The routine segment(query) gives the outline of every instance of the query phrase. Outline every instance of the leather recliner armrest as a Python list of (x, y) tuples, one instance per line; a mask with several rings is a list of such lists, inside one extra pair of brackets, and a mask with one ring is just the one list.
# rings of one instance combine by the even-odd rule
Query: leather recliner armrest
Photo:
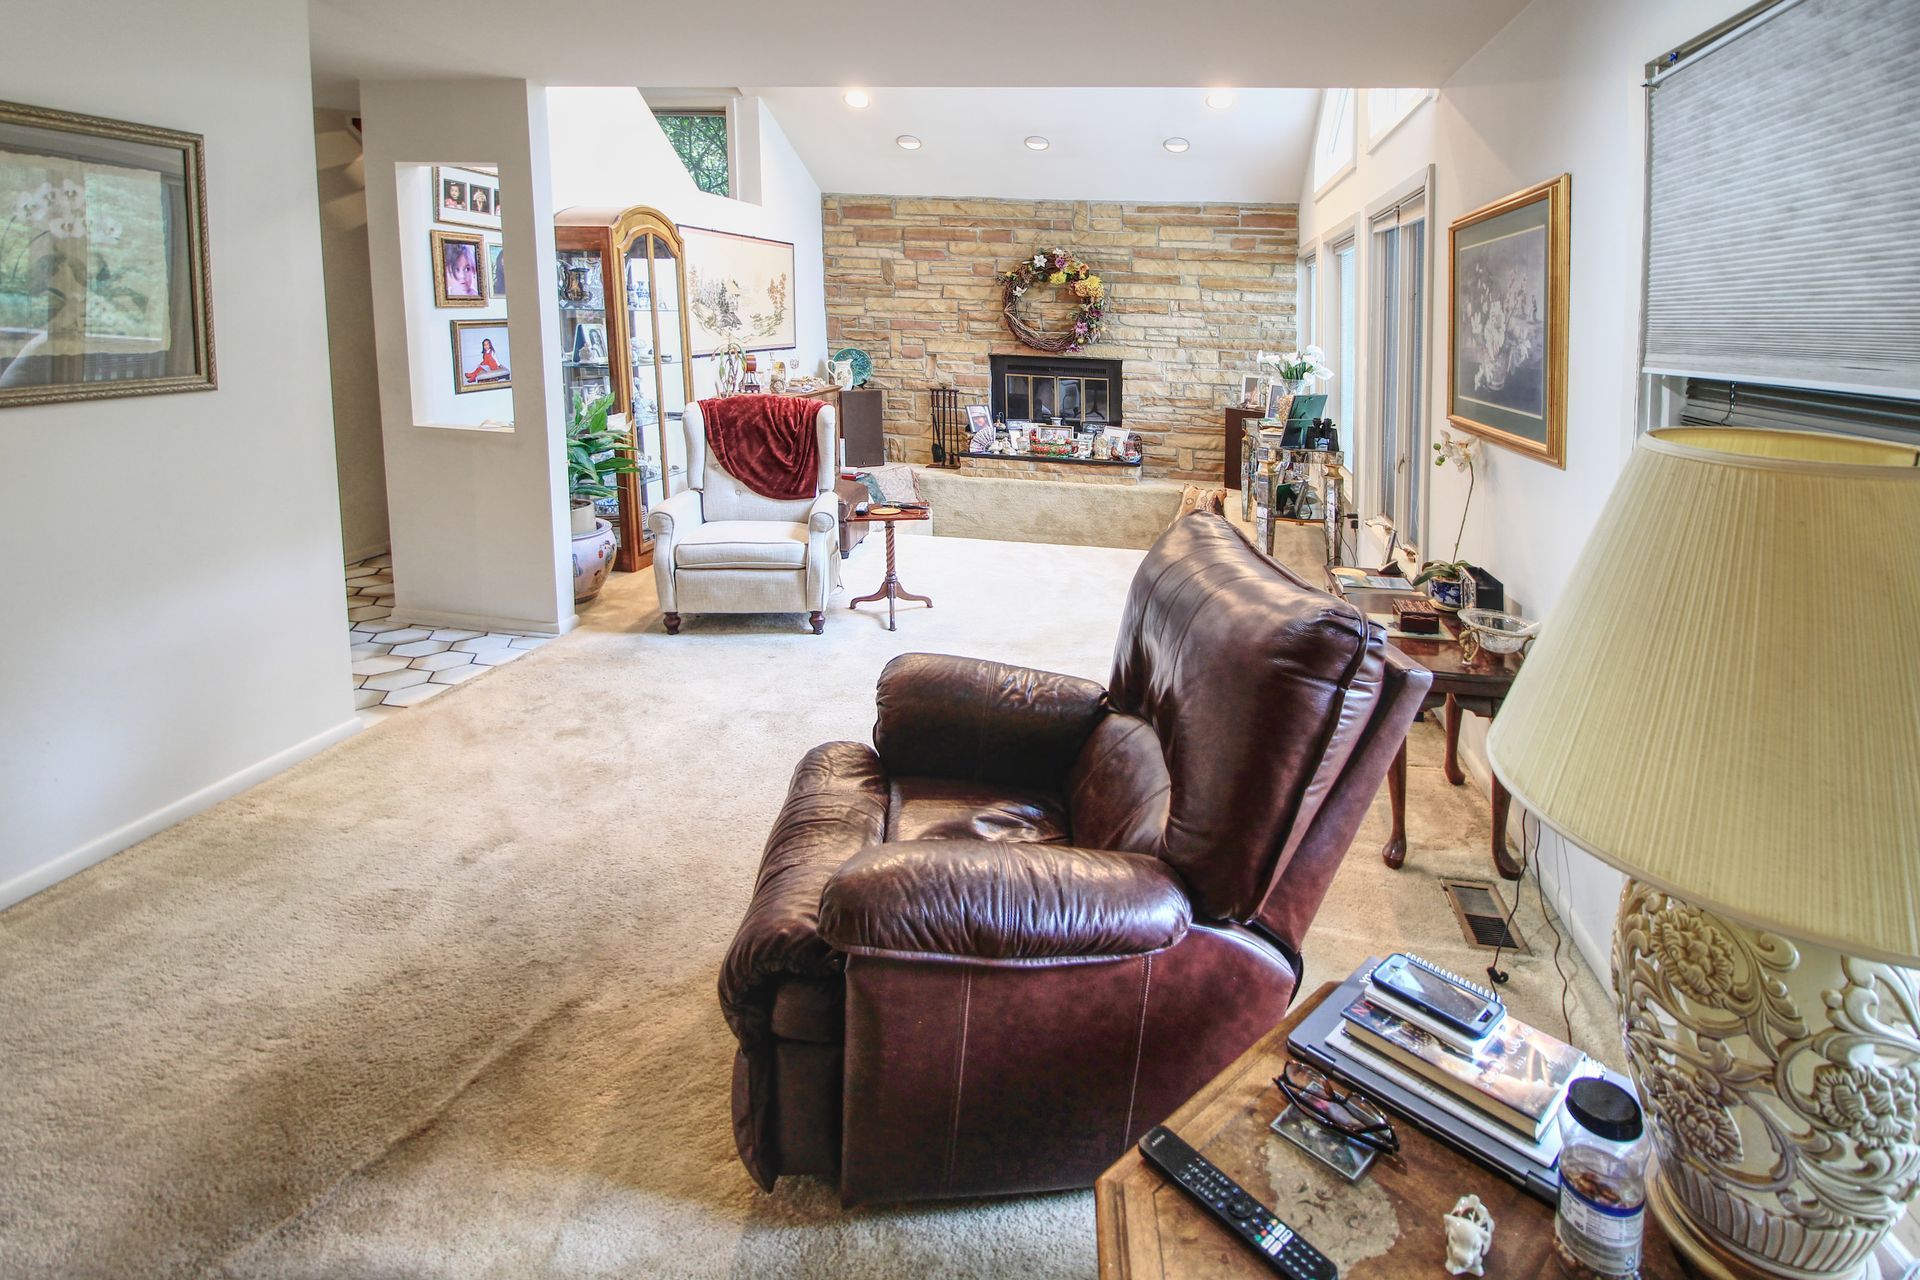
[(903, 841), (871, 846), (844, 863), (822, 889), (818, 933), (833, 949), (850, 954), (1023, 966), (1056, 964), (1147, 954), (1168, 948), (1184, 937), (1191, 922), (1191, 908), (1181, 880), (1171, 868), (1153, 856), (1052, 845), (982, 840)]
[(939, 654), (908, 653), (889, 661), (878, 681), (874, 746), (891, 775), (987, 781), (1040, 789), (1058, 789), (1095, 726), (1106, 713), (1105, 689), (1094, 681), (997, 662)]

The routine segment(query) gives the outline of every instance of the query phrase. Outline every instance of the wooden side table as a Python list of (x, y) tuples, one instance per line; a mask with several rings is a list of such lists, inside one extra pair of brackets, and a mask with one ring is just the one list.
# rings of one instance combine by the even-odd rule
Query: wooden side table
[[(1273, 1081), (1287, 1063), (1286, 1036), (1336, 988), (1328, 982), (1164, 1122), (1339, 1264), (1342, 1280), (1432, 1279), (1445, 1276), (1443, 1215), (1462, 1194), (1478, 1194), (1497, 1223), (1485, 1270), (1489, 1278), (1557, 1275), (1552, 1208), (1398, 1118), (1393, 1122), (1403, 1145), (1398, 1157), (1378, 1157), (1358, 1184), (1348, 1184), (1267, 1127), (1287, 1104)], [(1095, 1189), (1099, 1276), (1104, 1280), (1273, 1276), (1260, 1259), (1132, 1149), (1098, 1178)], [(1687, 1274), (1655, 1220), (1648, 1214), (1642, 1273), (1643, 1280), (1674, 1280)]]
[(931, 609), (933, 601), (928, 597), (906, 591), (900, 584), (896, 570), (896, 552), (895, 525), (902, 522), (923, 521), (931, 517), (927, 509), (901, 511), (893, 515), (853, 514), (846, 518), (849, 524), (880, 523), (885, 525), (886, 573), (880, 588), (871, 594), (850, 600), (848, 607), (852, 609), (861, 604), (886, 599), (888, 606), (888, 631), (897, 631), (895, 617), (896, 601), (902, 599), (919, 602)]
[[(1390, 644), (1434, 674), (1421, 711), (1444, 708), (1445, 748), (1442, 773), (1453, 786), (1463, 785), (1466, 777), (1458, 762), (1458, 741), (1462, 711), (1470, 711), (1491, 719), (1498, 711), (1522, 665), (1525, 653), (1495, 654), (1483, 650), (1469, 661), (1458, 643), (1462, 625), (1454, 615), (1442, 613), (1443, 635), (1429, 639), (1396, 635)], [(1384, 864), (1397, 871), (1406, 858), (1405, 806), (1407, 750), (1403, 740), (1387, 776), (1392, 815), (1392, 833), (1381, 851)], [(1508, 851), (1505, 837), (1511, 797), (1496, 775), (1491, 784), (1491, 855), (1500, 877), (1511, 881), (1520, 879), (1525, 869)], [(1341, 578), (1330, 573), (1326, 576), (1332, 593), (1346, 599)]]

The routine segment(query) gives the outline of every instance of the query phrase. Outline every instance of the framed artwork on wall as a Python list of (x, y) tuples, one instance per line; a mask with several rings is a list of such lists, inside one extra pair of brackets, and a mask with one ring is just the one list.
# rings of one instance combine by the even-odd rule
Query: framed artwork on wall
[(685, 247), (691, 352), (694, 357), (716, 355), (734, 342), (747, 352), (793, 349), (797, 342), (792, 294), (795, 254), (791, 243), (688, 227), (680, 227)]
[(495, 171), (436, 165), (432, 167), (433, 220), (442, 223), (496, 230), (502, 226), (499, 202), (499, 181)]
[(483, 263), (485, 243), (479, 234), (434, 230), (430, 233), (435, 307), (480, 307), (487, 305), (486, 279), (487, 273)]
[(216, 388), (208, 253), (202, 136), (126, 122), (0, 102), (0, 407)]
[(507, 320), (501, 319), (450, 320), (450, 328), (456, 394), (505, 389), (512, 386)]
[(1449, 421), (1456, 426), (1559, 468), (1565, 468), (1566, 393), (1571, 177), (1567, 173), (1466, 214), (1450, 225)]
[(487, 244), (487, 272), (489, 279), (489, 296), (495, 299), (504, 299), (507, 295), (507, 285), (504, 270), (503, 243), (490, 240)]

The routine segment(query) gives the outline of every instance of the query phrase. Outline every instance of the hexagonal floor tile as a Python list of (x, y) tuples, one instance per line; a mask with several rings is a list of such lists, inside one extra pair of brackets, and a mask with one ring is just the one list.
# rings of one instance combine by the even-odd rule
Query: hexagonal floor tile
[(431, 635), (431, 639), (452, 643), (476, 638), (484, 634), (478, 631), (454, 629), (437, 629)]
[(488, 667), (503, 665), (527, 656), (529, 650), (506, 648), (498, 648), (474, 654), (473, 660), (475, 664)]
[(452, 647), (458, 651), (477, 654), (508, 647), (514, 637), (505, 634), (489, 633), (455, 643)]
[(390, 692), (411, 687), (428, 681), (431, 673), (410, 669), (401, 669), (374, 676), (368, 678), (364, 687)]
[(387, 618), (392, 611), (389, 607), (369, 602), (369, 603), (353, 607), (348, 610), (348, 618), (352, 622), (370, 621)]
[(428, 639), (431, 631), (418, 628), (403, 628), (375, 634), (375, 642), (398, 645)]
[(396, 645), (392, 652), (395, 657), (411, 659), (424, 657), (446, 651), (450, 647), (447, 642), (428, 639), (423, 639)]
[(431, 683), (441, 685), (453, 685), (463, 683), (486, 673), (490, 667), (468, 663), (467, 665), (435, 671), (431, 677)]
[(386, 695), (384, 691), (361, 688), (355, 690), (355, 704), (356, 710), (364, 709), (371, 706), (378, 705)]
[(385, 655), (365, 658), (355, 662), (351, 668), (354, 675), (372, 677), (404, 669), (409, 665), (407, 659), (403, 657)]
[(546, 644), (555, 637), (543, 636), (520, 636), (514, 638), (510, 643), (512, 648), (527, 650), (533, 650)]
[(449, 686), (423, 683), (393, 692), (388, 693), (383, 700), (383, 705), (391, 707), (409, 707), (425, 701), (446, 691)]
[(355, 662), (368, 658), (385, 656), (390, 651), (390, 646), (378, 644), (367, 640), (363, 641), (355, 635), (355, 641), (350, 648), (350, 656)]
[[(471, 666), (474, 655), (452, 652), (437, 652), (412, 659), (409, 665), (414, 669), (435, 672), (455, 668)], [(410, 648), (415, 646), (404, 646)]]

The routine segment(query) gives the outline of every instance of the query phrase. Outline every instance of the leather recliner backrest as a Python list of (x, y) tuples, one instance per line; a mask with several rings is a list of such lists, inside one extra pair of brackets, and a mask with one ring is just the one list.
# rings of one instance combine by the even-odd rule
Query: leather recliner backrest
[(1115, 847), (1156, 854), (1174, 866), (1186, 881), (1197, 916), (1243, 922), (1254, 918), (1336, 782), (1378, 703), (1385, 639), (1354, 607), (1311, 587), (1255, 549), (1223, 516), (1197, 512), (1178, 519), (1150, 550), (1129, 588), (1108, 694), (1113, 713), (1089, 741), (1068, 783), (1075, 842), (1085, 844), (1099, 835), (1121, 840)]

